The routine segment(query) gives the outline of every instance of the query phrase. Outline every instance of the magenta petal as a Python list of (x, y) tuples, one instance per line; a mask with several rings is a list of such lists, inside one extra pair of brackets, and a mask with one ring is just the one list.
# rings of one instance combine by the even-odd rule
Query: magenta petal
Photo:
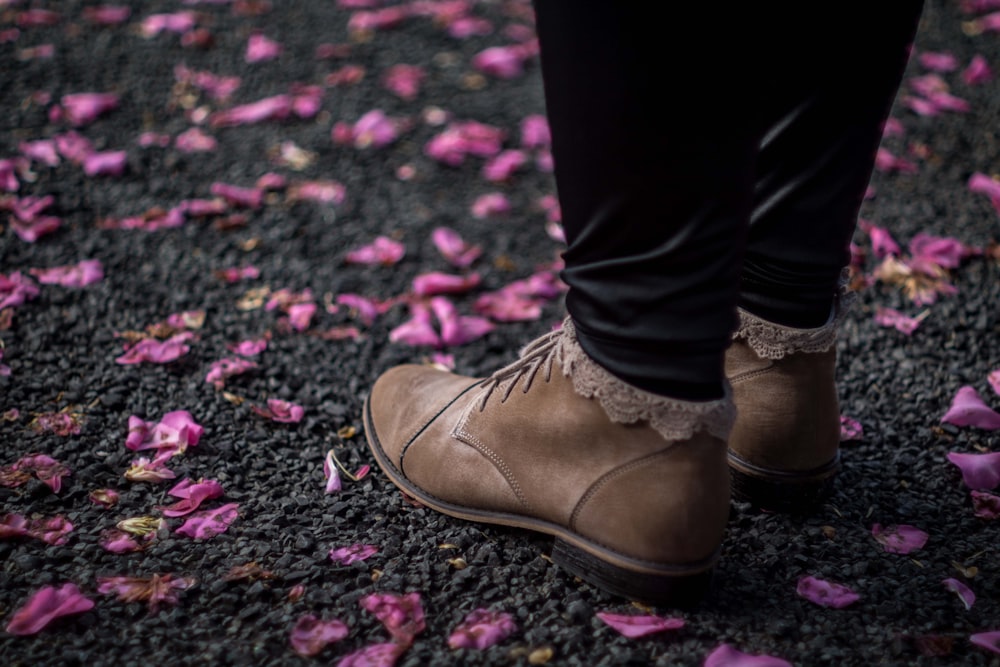
[(703, 667), (792, 667), (791, 663), (776, 657), (768, 655), (753, 655), (744, 653), (727, 644), (722, 644), (715, 649), (706, 657)]
[(945, 415), (941, 419), (941, 423), (949, 423), (959, 426), (973, 426), (989, 430), (1000, 429), (1000, 414), (988, 407), (974, 387), (966, 385), (960, 388), (953, 399), (952, 403)]
[(398, 262), (405, 253), (405, 245), (384, 236), (379, 236), (370, 244), (349, 252), (346, 257), (347, 263), (392, 265)]
[(462, 648), (474, 648), (480, 650), (484, 650), (505, 639), (518, 629), (511, 615), (505, 612), (493, 611), (481, 608), (472, 611), (466, 617), (453, 631), (448, 640), (449, 647), (453, 649)]
[(378, 593), (365, 596), (359, 601), (362, 607), (373, 614), (381, 621), (396, 642), (407, 645), (411, 644), (415, 636), (425, 629), (424, 613), (419, 592), (413, 592), (403, 595), (388, 593)]
[(37, 633), (58, 617), (89, 611), (94, 605), (93, 601), (85, 597), (74, 583), (66, 583), (58, 588), (50, 586), (41, 588), (19, 609), (14, 613), (6, 628), (7, 632), (17, 635), (29, 635)]
[(985, 519), (994, 520), (1000, 518), (1000, 497), (993, 494), (974, 490), (971, 494), (972, 501), (975, 512), (975, 516)]
[(409, 647), (393, 642), (365, 646), (347, 655), (337, 663), (337, 667), (393, 667), (401, 655)]
[(679, 629), (686, 625), (682, 618), (668, 618), (652, 615), (627, 615), (604, 612), (597, 612), (596, 616), (605, 623), (623, 635), (630, 638), (636, 638), (663, 631)]
[(995, 653), (1000, 654), (1000, 631), (991, 631), (971, 635), (969, 638), (972, 643)]
[(883, 307), (880, 306), (876, 308), (875, 319), (876, 323), (882, 326), (895, 328), (902, 333), (911, 336), (922, 320), (917, 317), (910, 317), (901, 312), (891, 308)]
[(798, 582), (796, 591), (798, 595), (818, 605), (833, 608), (845, 608), (860, 599), (859, 595), (846, 586), (829, 582), (810, 576), (804, 576)]
[(863, 426), (856, 420), (848, 416), (840, 415), (840, 442), (863, 439)]
[(959, 580), (952, 578), (947, 578), (942, 582), (947, 590), (955, 593), (959, 598), (967, 610), (971, 608), (975, 601), (976, 597), (973, 591), (967, 586)]
[(871, 532), (876, 541), (883, 545), (886, 552), (900, 554), (907, 554), (924, 546), (928, 538), (928, 533), (909, 525), (899, 525), (883, 527), (878, 522), (872, 525)]
[(1000, 368), (999, 368), (990, 372), (987, 377), (988, 382), (996, 394), (1000, 395)]
[(961, 470), (963, 481), (969, 488), (979, 490), (991, 490), (1000, 484), (1000, 453), (972, 454), (953, 452), (947, 453), (947, 459)]
[(290, 642), (295, 652), (304, 657), (309, 657), (317, 655), (329, 644), (344, 639), (349, 633), (348, 627), (340, 621), (335, 619), (327, 621), (322, 620), (311, 614), (307, 614), (299, 618), (291, 632)]
[(200, 512), (192, 516), (181, 526), (175, 532), (196, 539), (207, 539), (225, 532), (238, 515), (238, 503), (230, 503), (214, 509)]
[(441, 330), (441, 341), (446, 346), (458, 346), (480, 338), (495, 329), (495, 325), (491, 321), (480, 317), (459, 315), (454, 305), (444, 297), (433, 297), (430, 305), (440, 324)]
[(354, 562), (366, 560), (379, 551), (377, 546), (365, 544), (354, 544), (344, 547), (331, 550), (329, 554), (331, 560), (344, 565), (348, 565)]
[(431, 296), (445, 294), (459, 294), (468, 292), (480, 285), (480, 275), (476, 273), (464, 275), (456, 275), (437, 272), (430, 272), (416, 276), (413, 281), (413, 293), (419, 296)]

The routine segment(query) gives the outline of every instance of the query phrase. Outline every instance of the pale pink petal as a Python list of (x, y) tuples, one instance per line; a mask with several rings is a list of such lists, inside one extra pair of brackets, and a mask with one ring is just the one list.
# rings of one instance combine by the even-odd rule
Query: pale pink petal
[(86, 286), (102, 280), (104, 276), (103, 267), (100, 260), (84, 260), (74, 265), (68, 265), (44, 269), (30, 269), (30, 273), (36, 277), (41, 284), (56, 284), (66, 287), (76, 288)]
[(798, 582), (796, 591), (798, 595), (818, 605), (833, 608), (845, 608), (860, 599), (859, 595), (846, 586), (821, 580), (811, 576), (803, 576)]
[(481, 281), (481, 276), (477, 273), (462, 275), (445, 274), (440, 272), (430, 272), (416, 276), (413, 281), (412, 292), (418, 296), (431, 296), (445, 294), (460, 294), (468, 292), (477, 287)]
[(472, 216), (478, 219), (483, 219), (495, 215), (507, 213), (511, 210), (511, 205), (509, 200), (504, 194), (497, 192), (480, 195), (473, 203), (471, 207)]
[(242, 356), (256, 356), (267, 349), (268, 343), (266, 338), (250, 339), (242, 341), (232, 346), (228, 346), (231, 351)]
[(875, 540), (881, 544), (887, 553), (907, 554), (923, 547), (929, 537), (927, 533), (913, 526), (907, 525), (895, 525), (884, 527), (878, 523), (874, 523), (871, 529), (871, 533)]
[(881, 171), (888, 172), (917, 173), (918, 169), (917, 166), (904, 158), (898, 157), (885, 148), (879, 148), (876, 153), (875, 168)]
[(893, 238), (887, 229), (874, 225), (862, 223), (860, 225), (869, 236), (874, 253), (877, 258), (883, 258), (889, 255), (900, 255), (901, 251), (900, 247)]
[(311, 614), (307, 614), (300, 617), (293, 628), (290, 635), (290, 642), (294, 651), (304, 657), (311, 657), (319, 654), (328, 644), (339, 641), (347, 637), (349, 630), (345, 624), (338, 620), (322, 620)]
[(437, 227), (432, 232), (432, 241), (438, 250), (447, 261), (458, 268), (465, 268), (471, 265), (481, 254), (483, 249), (479, 246), (466, 243), (455, 230), (444, 227)]
[(115, 359), (116, 363), (124, 365), (137, 364), (144, 362), (157, 363), (168, 363), (176, 360), (190, 351), (190, 347), (186, 343), (192, 339), (192, 334), (188, 332), (182, 332), (162, 341), (151, 338), (143, 339), (127, 348), (124, 354)]
[(468, 16), (462, 16), (451, 22), (448, 26), (448, 35), (457, 39), (465, 39), (475, 36), (485, 36), (493, 33), (493, 24), (489, 20), (478, 17)]
[(967, 385), (959, 389), (953, 399), (951, 405), (946, 413), (941, 419), (941, 423), (949, 423), (959, 426), (973, 426), (989, 430), (1000, 429), (1000, 414), (988, 407), (974, 387)]
[(422, 303), (412, 303), (410, 307), (411, 318), (402, 324), (392, 329), (389, 333), (389, 341), (394, 342), (400, 342), (415, 346), (426, 346), (437, 347), (441, 346), (441, 340), (433, 326), (431, 311)]
[(841, 414), (840, 419), (840, 442), (863, 439), (863, 428), (859, 421)]
[(247, 45), (245, 55), (246, 62), (251, 63), (256, 63), (275, 59), (281, 55), (283, 49), (281, 44), (269, 38), (262, 34), (256, 33), (250, 35)]
[(372, 613), (381, 621), (396, 642), (406, 645), (411, 644), (415, 636), (425, 629), (424, 613), (419, 592), (412, 592), (404, 595), (398, 595), (391, 593), (379, 593), (371, 594), (361, 598), (360, 603), (363, 608)]
[(48, 166), (53, 167), (59, 166), (61, 159), (57, 150), (54, 140), (48, 139), (49, 140), (24, 141), (19, 144), (18, 149), (25, 157)]
[(521, 138), (521, 147), (527, 149), (536, 149), (547, 148), (551, 146), (551, 134), (547, 118), (543, 115), (539, 114), (534, 114), (525, 117), (521, 122), (520, 126)]
[(333, 450), (329, 450), (324, 460), (323, 472), (326, 479), (325, 493), (330, 494), (338, 492), (342, 490), (342, 481), (339, 472), (339, 468), (335, 460), (335, 455)]
[(176, 478), (176, 474), (171, 470), (165, 467), (162, 461), (147, 459), (149, 458), (141, 457), (132, 461), (129, 469), (123, 475), (128, 481), (137, 482), (141, 482), (160, 483), (167, 480)]
[(216, 139), (197, 127), (193, 127), (183, 132), (177, 136), (174, 142), (175, 147), (183, 153), (208, 152), (216, 150), (218, 143)]
[(298, 423), (304, 417), (304, 407), (281, 399), (268, 398), (266, 407), (256, 406), (252, 406), (252, 410), (259, 415), (266, 417), (276, 422), (285, 423)]
[(151, 533), (141, 540), (126, 532), (116, 529), (110, 529), (102, 532), (99, 542), (100, 546), (109, 552), (118, 554), (139, 552), (144, 550), (152, 539), (155, 539), (155, 533)]
[(265, 192), (259, 188), (245, 188), (221, 182), (215, 182), (210, 187), (211, 194), (221, 197), (232, 205), (246, 208), (257, 209), (262, 205)]
[[(969, 637), (971, 643), (986, 649), (994, 653), (1000, 654), (1000, 630), (996, 631), (992, 631), (974, 634)], [(997, 17), (1000, 18), (1000, 13)], [(997, 24), (1000, 25), (1000, 20)]]
[(539, 319), (542, 314), (542, 303), (539, 299), (522, 295), (514, 290), (502, 289), (492, 292), (483, 294), (478, 297), (473, 306), (475, 312), (500, 322), (530, 321)]
[(756, 655), (744, 653), (727, 644), (721, 644), (706, 657), (703, 667), (792, 667), (792, 664), (780, 658), (768, 655)]
[(85, 20), (92, 23), (105, 26), (116, 25), (123, 23), (131, 16), (131, 8), (123, 5), (97, 5), (99, 6), (84, 7), (82, 10), (82, 15)]
[(109, 509), (118, 504), (120, 497), (118, 492), (112, 489), (107, 488), (92, 490), (88, 495), (91, 501), (97, 505), (105, 509)]
[(346, 257), (347, 263), (372, 264), (380, 264), (384, 266), (390, 266), (398, 262), (405, 253), (405, 245), (384, 236), (379, 236), (370, 244), (349, 252)]
[(506, 47), (490, 47), (475, 55), (472, 60), (472, 66), (481, 72), (499, 78), (509, 79), (520, 76), (524, 70), (524, 61), (523, 52), (516, 47), (508, 46)]
[(976, 254), (975, 250), (956, 239), (947, 237), (936, 237), (922, 232), (915, 235), (908, 245), (911, 254), (914, 258), (926, 260), (944, 268), (957, 268), (963, 259), (971, 255)]
[(56, 619), (60, 617), (84, 612), (93, 608), (93, 601), (85, 597), (74, 583), (65, 583), (58, 587), (47, 586), (40, 589), (31, 596), (26, 603), (13, 614), (6, 628), (7, 632), (16, 635), (30, 635), (39, 632)]
[(197, 24), (198, 15), (192, 11), (182, 11), (174, 13), (151, 14), (141, 22), (140, 27), (141, 34), (147, 38), (155, 37), (163, 32), (186, 33), (194, 29)]
[(257, 363), (245, 359), (229, 357), (231, 358), (224, 358), (212, 363), (210, 369), (206, 375), (205, 381), (211, 384), (218, 390), (224, 389), (227, 380), (231, 377), (245, 373), (258, 367)]
[(269, 120), (281, 120), (287, 118), (293, 111), (293, 98), (288, 95), (278, 95), (213, 113), (209, 118), (209, 123), (214, 127), (229, 127), (257, 123)]
[(960, 469), (965, 485), (976, 490), (990, 490), (1000, 485), (1000, 452), (980, 454), (971, 454), (955, 452), (949, 452), (946, 458)]
[(958, 60), (953, 54), (945, 52), (923, 52), (918, 55), (919, 64), (926, 69), (937, 72), (950, 72), (958, 69)]
[(286, 309), (290, 325), (294, 331), (304, 331), (309, 328), (313, 317), (317, 309), (316, 303), (300, 303), (289, 305)]
[(60, 102), (66, 118), (73, 126), (80, 127), (89, 124), (102, 115), (115, 109), (119, 106), (119, 97), (112, 93), (78, 93), (65, 95), (61, 98)]
[(430, 300), (431, 308), (440, 325), (441, 337), (442, 344), (446, 346), (459, 346), (475, 340), (487, 334), (495, 329), (495, 325), (488, 319), (479, 317), (459, 315), (453, 303), (443, 297), (435, 297)]
[(425, 68), (419, 66), (403, 64), (397, 64), (390, 67), (383, 76), (382, 83), (388, 90), (404, 100), (411, 101), (417, 97), (422, 83), (426, 76)]
[(971, 60), (969, 64), (962, 73), (962, 79), (968, 85), (976, 85), (988, 82), (994, 77), (986, 59), (982, 56), (977, 54)]
[(200, 512), (187, 519), (184, 524), (177, 529), (176, 533), (196, 539), (208, 539), (226, 531), (231, 524), (238, 516), (238, 503), (229, 503), (214, 509)]
[(451, 649), (466, 648), (473, 648), (479, 650), (484, 650), (502, 641), (518, 630), (517, 626), (512, 617), (509, 613), (480, 608), (472, 611), (465, 618), (452, 632), (448, 639), (448, 644)]
[(971, 494), (972, 501), (976, 516), (980, 518), (992, 520), (1000, 518), (1000, 497), (990, 493), (973, 490)]
[(379, 551), (377, 546), (366, 544), (355, 544), (349, 546), (333, 549), (329, 553), (330, 559), (343, 565), (347, 565), (354, 562), (366, 560)]
[(947, 590), (955, 593), (959, 598), (967, 610), (971, 609), (976, 599), (975, 593), (969, 587), (959, 580), (952, 578), (946, 578), (942, 582)]
[(169, 491), (168, 494), (182, 499), (170, 506), (158, 507), (165, 517), (177, 517), (184, 516), (198, 509), (203, 501), (220, 497), (224, 494), (221, 484), (215, 480), (202, 480), (194, 484), (189, 479), (185, 479)]
[(524, 151), (518, 150), (505, 150), (494, 156), (484, 165), (482, 173), (485, 179), (492, 182), (500, 182), (508, 180), (519, 170), (527, 164), (528, 160), (528, 156)]
[(875, 319), (876, 323), (882, 326), (895, 328), (902, 333), (907, 335), (911, 335), (919, 325), (922, 319), (917, 317), (910, 317), (894, 309), (879, 306), (876, 308)]
[(409, 646), (399, 644), (395, 642), (389, 642), (365, 646), (347, 655), (337, 663), (337, 667), (393, 667), (399, 658)]
[(83, 164), (84, 172), (89, 176), (119, 176), (124, 173), (127, 166), (127, 153), (123, 151), (94, 152), (85, 158)]
[(346, 189), (344, 185), (336, 181), (330, 180), (316, 180), (297, 183), (290, 186), (286, 195), (288, 201), (311, 201), (336, 205), (342, 204), (346, 197)]
[(595, 616), (624, 636), (631, 638), (636, 638), (663, 631), (679, 629), (685, 626), (683, 619), (662, 617), (654, 615), (628, 615), (605, 612), (597, 612)]

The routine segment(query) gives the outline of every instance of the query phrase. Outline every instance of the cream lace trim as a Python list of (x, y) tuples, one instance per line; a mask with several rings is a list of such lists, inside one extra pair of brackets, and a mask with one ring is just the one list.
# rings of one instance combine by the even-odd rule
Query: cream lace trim
[(559, 362), (563, 375), (571, 380), (575, 392), (580, 396), (598, 401), (612, 422), (628, 424), (645, 421), (667, 440), (679, 441), (689, 439), (702, 430), (717, 438), (727, 439), (735, 419), (735, 409), (727, 383), (723, 399), (705, 402), (686, 401), (658, 395), (638, 389), (613, 375), (591, 359), (579, 344), (571, 319), (567, 317), (561, 329), (543, 336), (525, 346), (518, 361), (496, 372), (491, 378), (492, 382), (481, 395), (480, 410), (495, 390), (501, 390), (504, 401), (521, 378), (525, 377), (524, 391), (541, 371), (547, 381), (551, 378), (553, 362)]
[(835, 345), (838, 331), (850, 309), (856, 301), (857, 295), (842, 286), (835, 299), (830, 319), (824, 326), (810, 329), (799, 329), (776, 324), (763, 319), (742, 309), (738, 309), (739, 325), (733, 336), (734, 340), (744, 339), (759, 357), (766, 359), (777, 360), (794, 353), (815, 353), (828, 351)]

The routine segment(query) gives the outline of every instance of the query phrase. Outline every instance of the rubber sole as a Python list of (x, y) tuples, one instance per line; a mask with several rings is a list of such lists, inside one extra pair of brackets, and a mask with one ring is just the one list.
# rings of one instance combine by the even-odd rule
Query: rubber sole
[(759, 509), (792, 514), (807, 513), (814, 509), (831, 495), (836, 474), (840, 467), (839, 456), (823, 466), (807, 471), (784, 471), (756, 466), (730, 450), (728, 456), (731, 475), (732, 498), (739, 502), (746, 502)]
[(422, 504), (440, 513), (463, 520), (525, 529), (554, 537), (552, 560), (564, 570), (606, 592), (632, 600), (649, 604), (686, 608), (696, 606), (708, 593), (712, 586), (714, 566), (722, 547), (702, 562), (680, 565), (668, 565), (631, 558), (581, 536), (560, 525), (534, 518), (507, 513), (495, 512), (452, 504), (427, 493), (407, 480), (383, 450), (371, 420), (369, 399), (365, 400), (363, 416), (367, 442), (380, 469), (402, 491)]

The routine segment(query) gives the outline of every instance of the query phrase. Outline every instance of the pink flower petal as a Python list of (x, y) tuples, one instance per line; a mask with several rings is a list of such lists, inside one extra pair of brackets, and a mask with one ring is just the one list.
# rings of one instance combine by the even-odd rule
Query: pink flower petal
[(990, 490), (1000, 485), (1000, 453), (970, 454), (955, 452), (949, 452), (946, 458), (960, 469), (965, 485), (974, 490)]
[(727, 644), (722, 644), (715, 649), (706, 657), (703, 667), (792, 667), (792, 664), (780, 658), (768, 655), (753, 655), (744, 653)]
[(299, 618), (290, 634), (290, 642), (294, 651), (304, 657), (311, 657), (319, 654), (328, 644), (339, 641), (347, 637), (349, 630), (345, 624), (336, 619), (322, 620), (311, 614), (306, 614)]
[(796, 591), (798, 595), (820, 606), (835, 608), (845, 608), (860, 599), (859, 595), (846, 586), (829, 582), (810, 576), (803, 576), (798, 582)]
[(188, 589), (197, 582), (193, 577), (175, 577), (170, 574), (154, 574), (151, 578), (127, 577), (98, 577), (98, 592), (103, 595), (117, 594), (119, 600), (126, 603), (142, 601), (147, 601), (150, 613), (156, 613), (162, 603), (173, 605), (179, 603), (178, 592)]
[(968, 85), (976, 85), (988, 82), (994, 77), (986, 59), (982, 56), (977, 54), (971, 60), (969, 64), (962, 73), (962, 79)]
[(346, 198), (346, 189), (344, 185), (334, 180), (315, 180), (297, 183), (290, 186), (286, 196), (289, 201), (311, 201), (336, 205), (342, 204)]
[(85, 612), (93, 608), (93, 601), (85, 597), (74, 583), (65, 583), (58, 587), (47, 586), (40, 589), (30, 597), (26, 603), (13, 614), (6, 628), (7, 632), (16, 635), (34, 635), (59, 617)]
[(206, 374), (205, 381), (211, 384), (218, 390), (224, 389), (227, 380), (231, 377), (245, 373), (258, 367), (255, 362), (245, 359), (229, 357), (213, 362), (208, 373)]
[(132, 461), (130, 467), (123, 475), (128, 481), (135, 482), (141, 482), (160, 483), (167, 480), (176, 478), (176, 474), (165, 466), (161, 460), (151, 460), (145, 457), (141, 457)]
[(110, 529), (102, 532), (99, 542), (100, 546), (109, 552), (118, 554), (139, 552), (144, 550), (155, 537), (155, 533), (149, 533), (146, 538), (138, 539), (134, 536), (126, 532), (116, 529)]
[(458, 268), (467, 268), (482, 254), (482, 247), (466, 243), (455, 230), (445, 227), (436, 227), (432, 233), (432, 241), (437, 249), (447, 261)]
[(989, 430), (1000, 429), (1000, 414), (988, 407), (974, 387), (966, 385), (959, 389), (953, 399), (951, 405), (946, 413), (941, 419), (941, 423), (949, 423), (959, 426), (973, 426)]
[(74, 265), (68, 265), (44, 269), (29, 269), (30, 273), (36, 277), (41, 284), (56, 284), (66, 287), (77, 288), (86, 286), (102, 280), (104, 276), (102, 263), (98, 260), (84, 260)]
[(407, 650), (408, 645), (402, 645), (395, 642), (390, 642), (365, 646), (347, 655), (337, 663), (337, 667), (394, 667), (399, 657)]
[(191, 516), (174, 532), (195, 539), (208, 539), (226, 531), (231, 524), (238, 516), (238, 503), (229, 503), (214, 509), (203, 511)]
[(293, 99), (288, 95), (278, 95), (213, 113), (209, 118), (209, 124), (214, 127), (228, 127), (258, 123), (269, 120), (281, 120), (286, 118), (293, 112)]
[(427, 306), (418, 302), (410, 305), (411, 318), (402, 324), (392, 329), (389, 333), (389, 341), (394, 342), (401, 342), (409, 345), (420, 346), (440, 347), (441, 343), (440, 337), (433, 326), (431, 313)]
[(472, 60), (472, 66), (481, 72), (499, 78), (507, 79), (519, 77), (524, 71), (524, 59), (523, 52), (515, 46), (490, 47), (475, 55)]
[(667, 618), (654, 615), (626, 615), (607, 612), (597, 612), (595, 616), (624, 636), (631, 638), (636, 638), (663, 631), (679, 629), (686, 625), (682, 618)]
[(885, 327), (893, 327), (902, 333), (907, 335), (911, 335), (919, 325), (923, 318), (916, 317), (910, 317), (895, 309), (878, 306), (876, 309), (875, 318), (876, 323)]
[(193, 484), (190, 479), (185, 479), (169, 490), (168, 494), (182, 499), (172, 505), (158, 508), (166, 517), (178, 517), (187, 515), (196, 510), (206, 500), (221, 497), (224, 493), (221, 484), (215, 480), (202, 480)]
[(183, 153), (210, 152), (216, 150), (218, 143), (216, 139), (197, 127), (194, 127), (179, 134), (174, 141), (175, 147)]
[(124, 354), (115, 359), (116, 363), (124, 365), (138, 364), (144, 362), (163, 364), (172, 362), (189, 352), (191, 347), (185, 344), (194, 337), (190, 332), (182, 332), (162, 341), (151, 338), (143, 339), (128, 347)]
[(85, 158), (83, 164), (84, 172), (89, 176), (119, 176), (123, 174), (127, 166), (127, 153), (124, 151), (110, 151), (106, 152), (96, 152), (89, 155)]
[(461, 275), (446, 274), (439, 272), (430, 272), (416, 276), (413, 281), (412, 292), (418, 296), (431, 296), (445, 294), (462, 294), (470, 291), (479, 285), (481, 281), (480, 275), (476, 273)]
[(942, 582), (946, 589), (956, 594), (960, 599), (967, 610), (971, 609), (976, 599), (974, 592), (967, 586), (959, 580), (952, 578), (946, 578)]
[(551, 145), (551, 134), (547, 118), (543, 115), (538, 114), (534, 114), (525, 117), (521, 122), (520, 126), (521, 138), (521, 147), (527, 149), (534, 149), (549, 148)]
[(275, 59), (281, 55), (283, 49), (281, 44), (259, 33), (254, 33), (249, 37), (245, 54), (245, 59), (247, 63), (256, 63)]
[(385, 88), (404, 100), (411, 101), (417, 97), (422, 83), (426, 76), (425, 68), (419, 66), (403, 64), (397, 64), (390, 67), (383, 77), (382, 82)]
[(366, 560), (379, 551), (377, 546), (365, 544), (355, 544), (349, 546), (333, 549), (329, 552), (330, 560), (344, 565), (348, 565), (354, 562)]
[(972, 501), (975, 512), (975, 516), (985, 519), (994, 520), (1000, 518), (1000, 497), (990, 493), (973, 490), (971, 494)]
[(974, 634), (969, 637), (971, 643), (986, 649), (994, 653), (1000, 654), (1000, 630)]
[(478, 219), (484, 219), (496, 215), (507, 213), (511, 210), (511, 205), (509, 200), (504, 194), (497, 192), (491, 192), (480, 196), (474, 201), (471, 207), (472, 216)]
[(99, 117), (119, 107), (119, 98), (113, 93), (79, 93), (65, 95), (61, 98), (60, 102), (66, 118), (72, 125), (79, 127), (90, 124)]
[(466, 648), (473, 648), (479, 650), (484, 650), (502, 641), (518, 630), (517, 625), (509, 613), (480, 608), (471, 611), (459, 625), (453, 630), (448, 639), (448, 644), (451, 649)]
[(120, 497), (117, 491), (107, 488), (92, 490), (88, 495), (90, 501), (105, 509), (109, 509), (118, 504)]
[(346, 257), (347, 263), (368, 264), (380, 264), (384, 266), (390, 266), (397, 263), (405, 254), (405, 245), (384, 236), (379, 236), (370, 244), (349, 252)]
[(909, 525), (894, 525), (883, 528), (881, 524), (875, 523), (872, 527), (871, 532), (876, 541), (883, 545), (886, 552), (900, 554), (906, 554), (924, 547), (928, 538), (928, 533)]
[(483, 168), (482, 172), (485, 179), (492, 182), (500, 182), (509, 180), (513, 175), (516, 172), (526, 165), (528, 161), (528, 156), (524, 151), (518, 150), (505, 150), (490, 158)]
[(948, 72), (955, 71), (958, 67), (958, 60), (953, 54), (945, 52), (921, 52), (918, 57), (919, 63), (926, 69), (937, 72)]
[(863, 427), (858, 420), (842, 415), (840, 417), (840, 442), (858, 440), (863, 439)]
[(419, 592), (412, 592), (404, 595), (399, 595), (391, 593), (381, 593), (371, 594), (361, 598), (360, 603), (363, 608), (372, 613), (381, 621), (396, 642), (409, 646), (413, 641), (414, 637), (425, 629), (424, 613)]
[(444, 346), (459, 346), (475, 340), (487, 334), (495, 329), (495, 325), (489, 320), (481, 317), (459, 315), (453, 303), (443, 297), (433, 297), (429, 303), (440, 325), (441, 341)]

